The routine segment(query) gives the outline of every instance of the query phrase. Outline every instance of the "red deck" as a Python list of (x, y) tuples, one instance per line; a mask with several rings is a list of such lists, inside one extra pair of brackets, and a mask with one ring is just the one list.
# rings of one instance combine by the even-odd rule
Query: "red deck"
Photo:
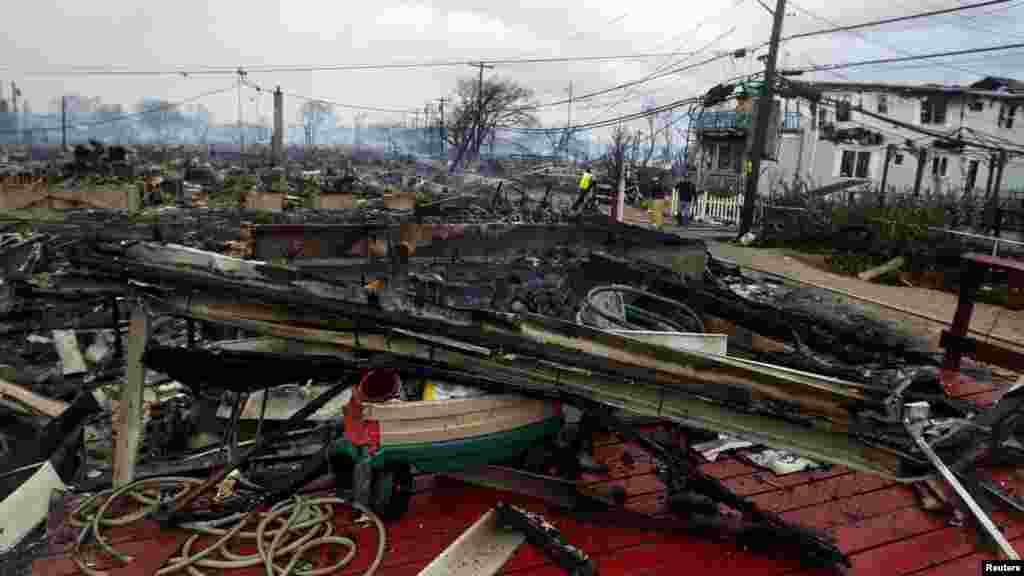
[[(733, 457), (722, 456), (718, 462), (705, 464), (704, 470), (724, 480), (731, 489), (753, 498), (761, 506), (781, 514), (786, 519), (829, 531), (852, 560), (852, 575), (886, 574), (959, 575), (977, 573), (982, 558), (994, 558), (993, 552), (981, 552), (972, 528), (949, 526), (947, 517), (923, 511), (911, 489), (870, 475), (852, 472), (842, 467), (779, 477), (752, 467)], [(388, 544), (383, 565), (377, 573), (386, 576), (414, 575), (500, 499), (543, 513), (561, 529), (566, 539), (593, 556), (601, 575), (665, 575), (739, 572), (764, 576), (817, 573), (802, 569), (794, 559), (752, 554), (731, 543), (713, 542), (680, 532), (659, 531), (626, 522), (590, 524), (566, 514), (551, 511), (541, 502), (488, 489), (468, 486), (447, 478), (418, 478), (418, 490), (405, 517), (388, 525)], [(597, 456), (612, 466), (611, 479), (595, 479), (596, 484), (623, 486), (628, 493), (627, 507), (651, 514), (659, 510), (664, 496), (646, 453), (610, 438), (597, 449)], [(142, 565), (146, 558), (159, 554), (161, 541), (171, 541), (167, 533), (139, 527), (110, 532), (111, 539), (121, 551), (137, 555), (137, 566), (128, 565), (110, 575), (149, 573)], [(504, 568), (503, 574), (557, 575), (563, 573), (536, 550), (524, 544)], [(340, 529), (354, 534), (360, 551), (344, 574), (360, 574), (369, 563), (376, 543), (373, 529), (352, 527), (350, 513), (342, 512), (336, 520)], [(52, 545), (50, 556), (36, 560), (32, 573), (53, 576), (78, 573), (63, 547)], [(1024, 547), (1024, 520), (998, 512), (994, 517), (1015, 547)], [(1000, 391), (978, 385), (963, 392), (966, 397), (987, 403), (996, 400)], [(1013, 491), (1024, 495), (1024, 482), (1011, 473), (992, 473)], [(240, 576), (264, 574), (261, 568), (224, 572)]]

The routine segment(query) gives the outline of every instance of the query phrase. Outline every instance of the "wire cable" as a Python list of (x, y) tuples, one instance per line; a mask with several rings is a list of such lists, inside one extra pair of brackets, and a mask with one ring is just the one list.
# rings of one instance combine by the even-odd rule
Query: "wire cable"
[(830, 64), (801, 68), (790, 69), (786, 71), (803, 73), (843, 69), (855, 67), (903, 62), (972, 54), (986, 53), (1024, 48), (1024, 43), (1014, 43), (987, 47), (921, 54), (910, 56), (886, 58)]
[(793, 34), (781, 37), (779, 42), (842, 32), (847, 32), (864, 28), (875, 27), (893, 23), (908, 21), (964, 11), (983, 7), (1009, 3), (1016, 0), (988, 0), (988, 1), (972, 4), (968, 4), (942, 9), (934, 10), (896, 17), (888, 18), (842, 26), (836, 26), (831, 28), (802, 33)]
[[(520, 58), (465, 59), (396, 63), (338, 64), (322, 65), (264, 65), (242, 66), (204, 66), (163, 69), (133, 69), (88, 66), (67, 68), (62, 70), (40, 71), (23, 71), (18, 73), (27, 76), (182, 76), (219, 75), (236, 76), (240, 70), (250, 73), (283, 73), (333, 71), (368, 71), (425, 69), (485, 64), (490, 65), (509, 65), (633, 61), (670, 57), (687, 56), (690, 52), (660, 52), (652, 53), (558, 57)], [(7, 66), (1, 69), (7, 72), (18, 72), (16, 67)]]

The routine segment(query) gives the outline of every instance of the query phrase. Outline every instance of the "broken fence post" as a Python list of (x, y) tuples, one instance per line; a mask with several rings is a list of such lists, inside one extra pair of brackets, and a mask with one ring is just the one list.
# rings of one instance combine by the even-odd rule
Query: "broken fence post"
[(113, 482), (116, 487), (131, 482), (134, 478), (135, 468), (141, 434), (143, 410), (143, 386), (145, 378), (145, 367), (142, 362), (149, 331), (149, 317), (141, 303), (137, 303), (132, 310), (129, 332), (128, 353), (125, 378), (121, 385), (120, 400), (117, 420), (114, 424), (116, 433), (114, 459), (114, 469)]

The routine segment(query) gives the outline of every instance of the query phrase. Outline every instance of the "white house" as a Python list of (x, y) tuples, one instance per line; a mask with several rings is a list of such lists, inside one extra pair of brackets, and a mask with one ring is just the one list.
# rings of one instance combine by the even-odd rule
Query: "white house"
[[(998, 166), (999, 150), (1007, 150), (1008, 161), (1004, 169), (1001, 191), (1024, 189), (1024, 83), (1003, 78), (988, 78), (967, 86), (911, 85), (872, 83), (802, 83), (802, 87), (821, 94), (820, 101), (799, 97), (807, 91), (780, 90), (777, 140), (765, 152), (775, 160), (762, 162), (761, 194), (800, 182), (812, 188), (852, 178), (870, 179), (878, 188), (884, 177), (888, 193), (914, 191), (919, 164), (922, 168), (919, 188), (920, 194), (985, 194), (990, 168)], [(704, 112), (694, 124), (700, 143), (695, 165), (701, 186), (706, 189), (741, 189), (752, 116), (748, 99), (740, 98), (738, 105), (729, 104)]]

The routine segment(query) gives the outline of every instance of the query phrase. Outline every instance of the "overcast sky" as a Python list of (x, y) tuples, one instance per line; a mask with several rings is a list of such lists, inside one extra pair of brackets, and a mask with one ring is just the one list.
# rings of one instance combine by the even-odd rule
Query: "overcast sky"
[[(46, 111), (62, 93), (76, 93), (133, 107), (143, 96), (175, 101), (234, 84), (232, 77), (38, 75), (80, 66), (154, 70), (198, 66), (315, 65), (412, 62), (451, 59), (610, 55), (707, 49), (695, 57), (622, 62), (502, 65), (486, 73), (512, 78), (534, 89), (540, 102), (564, 99), (570, 81), (576, 96), (639, 78), (669, 63), (683, 64), (768, 40), (772, 15), (756, 0), (705, 0), (699, 3), (644, 0), (475, 2), (454, 0), (408, 2), (377, 0), (370, 2), (187, 0), (131, 5), (123, 0), (33, 0), (8, 11), (0, 43), (2, 94), (8, 98), (11, 80), (16, 81), (36, 112)], [(1024, 42), (1024, 0), (856, 33), (785, 42), (781, 55), (783, 66), (799, 66)], [(249, 80), (269, 88), (280, 83), (285, 91), (346, 103), (392, 108), (421, 108), (429, 101), (451, 93), (458, 76), (476, 74), (469, 66), (413, 70), (252, 73)], [(639, 110), (645, 99), (663, 103), (700, 93), (724, 78), (760, 68), (751, 58), (725, 61), (576, 105), (573, 121), (601, 119)], [(987, 74), (1024, 77), (1024, 49), (992, 55), (843, 70), (841, 76), (854, 80), (968, 82)], [(842, 24), (957, 5), (951, 0), (803, 0), (788, 4), (784, 35), (830, 26), (808, 14)], [(222, 123), (236, 119), (236, 94), (232, 91), (202, 100)], [(247, 91), (245, 113), (248, 119), (271, 116), (272, 100)], [(565, 122), (565, 106), (544, 114), (544, 123)], [(287, 116), (294, 123), (298, 102), (289, 98)], [(840, 75), (821, 73), (810, 78), (839, 81)], [(343, 122), (350, 122), (353, 111), (338, 109)], [(387, 114), (370, 113), (370, 120), (386, 120)]]

